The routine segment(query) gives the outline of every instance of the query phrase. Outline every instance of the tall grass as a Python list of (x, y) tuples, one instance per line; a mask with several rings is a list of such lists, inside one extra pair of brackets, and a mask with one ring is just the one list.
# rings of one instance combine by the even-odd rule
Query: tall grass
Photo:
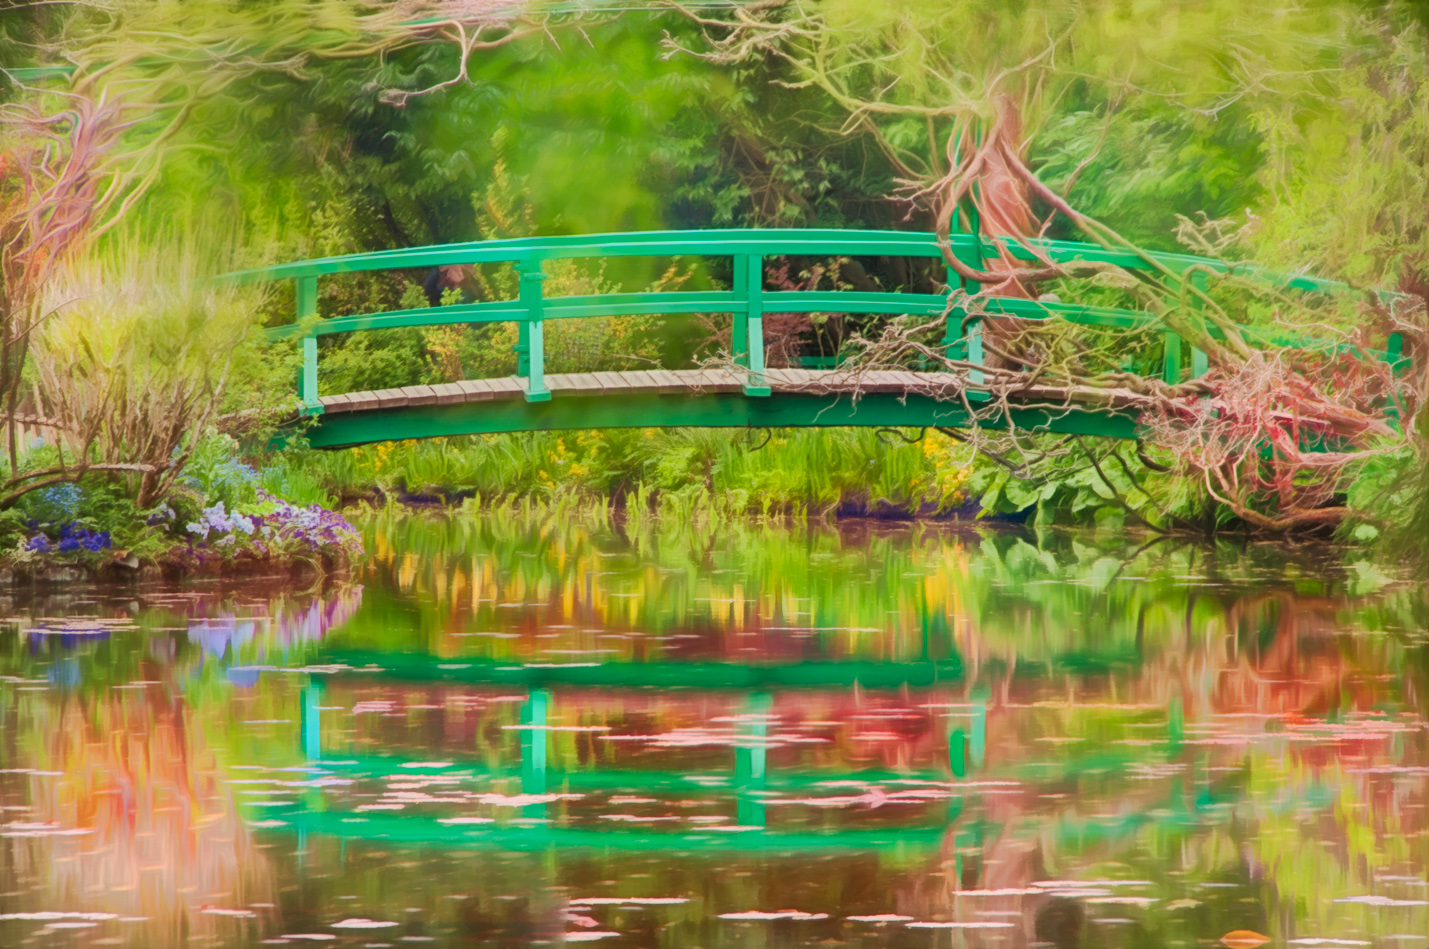
[(716, 520), (745, 515), (816, 517), (842, 513), (902, 515), (946, 513), (964, 503), (970, 461), (950, 439), (931, 431), (916, 441), (917, 430), (905, 431), (903, 437), (867, 429), (783, 429), (761, 433), (738, 429), (617, 430), (515, 433), (378, 444), (332, 452), (290, 451), (276, 455), (263, 477), (343, 501), (379, 501), (405, 495), (435, 495), (483, 509), (522, 501), (548, 510), (573, 505), (619, 505), (629, 517), (659, 516), (685, 520)]

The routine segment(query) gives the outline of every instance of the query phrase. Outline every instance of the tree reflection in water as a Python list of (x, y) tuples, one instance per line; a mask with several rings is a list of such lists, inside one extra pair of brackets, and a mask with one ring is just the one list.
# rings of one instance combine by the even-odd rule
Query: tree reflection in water
[[(1245, 928), (1279, 939), (1399, 939), (1394, 945), (1429, 946), (1426, 869), (1423, 602), (1418, 591), (1381, 582), (1371, 570), (1272, 546), (1237, 548), (903, 525), (656, 527), (635, 531), (600, 522), (411, 517), (374, 519), (367, 527), (374, 558), (361, 580), (301, 596), (241, 587), (207, 593), (161, 590), (12, 604), (13, 629), (4, 635), (0, 944), (69, 922), (117, 945), (246, 944), (298, 934), (377, 943), (430, 939), (441, 945), (522, 945), (581, 932), (608, 946), (811, 945), (1121, 946), (1194, 944)], [(14, 918), (41, 911), (150, 919)]]

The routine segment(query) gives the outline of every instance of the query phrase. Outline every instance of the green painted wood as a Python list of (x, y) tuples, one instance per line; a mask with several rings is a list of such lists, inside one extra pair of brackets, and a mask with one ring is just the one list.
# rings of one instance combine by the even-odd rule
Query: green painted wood
[[(950, 351), (979, 366), (984, 359), (981, 319), (970, 319), (943, 294), (764, 291), (763, 258), (771, 254), (941, 257), (936, 236), (918, 232), (817, 229), (723, 230), (580, 235), (481, 242), (360, 254), (295, 263), (229, 275), (233, 280), (295, 279), (297, 322), (268, 331), (271, 338), (301, 337), (302, 366), (297, 386), (308, 415), (324, 412), (317, 398), (317, 336), (386, 328), (513, 321), (518, 324), (518, 373), (526, 382), (527, 403), (550, 401), (544, 370), (544, 320), (651, 314), (730, 312), (733, 318), (732, 348), (735, 361), (750, 372), (744, 395), (771, 399), (764, 377), (764, 312), (832, 312), (947, 316), (944, 342)], [(461, 431), (509, 431), (535, 427), (558, 428), (695, 425), (951, 424), (960, 411), (915, 396), (901, 413), (874, 401), (864, 413), (828, 412), (831, 398), (809, 400), (785, 393), (768, 409), (751, 408), (724, 397), (643, 399), (639, 410), (622, 421), (592, 399), (549, 413), (483, 406), (481, 422), (468, 407), (432, 406), (408, 414), (419, 430), (452, 434)], [(318, 278), (329, 273), (514, 261), (520, 274), (519, 299), (317, 319)], [(542, 260), (598, 257), (681, 255), (730, 256), (734, 275), (732, 291), (612, 294), (545, 298)], [(1191, 267), (1190, 280), (1203, 289), (1208, 272), (1230, 272), (1314, 292), (1345, 292), (1345, 285), (1295, 275), (1287, 276), (1182, 254), (1148, 254), (1073, 242), (988, 240), (967, 233), (949, 237), (951, 252), (973, 268), (1002, 253), (1019, 260), (1098, 261), (1158, 273), (1174, 282)], [(1011, 298), (978, 300), (987, 313), (1039, 320), (1054, 319), (1089, 327), (1160, 329), (1152, 315), (1133, 310)], [(391, 411), (366, 411), (328, 418), (316, 434), (327, 446), (416, 436), (393, 428)], [(1129, 437), (1135, 429), (1123, 415), (1086, 410), (1043, 424), (1033, 412), (1030, 427)], [(1242, 327), (1243, 334), (1262, 345), (1309, 348), (1332, 353), (1352, 349), (1341, 341), (1311, 339), (1280, 331)], [(1175, 382), (1184, 377), (1182, 340), (1175, 334), (1161, 330), (1165, 345), (1161, 378)], [(1205, 352), (1192, 349), (1191, 372), (1198, 377), (1209, 369)], [(958, 280), (951, 270), (949, 285), (976, 292), (977, 283)], [(1400, 348), (1377, 356), (1400, 365), (1405, 359)], [(985, 380), (976, 368), (968, 374), (974, 386)], [(1009, 420), (981, 420), (993, 428)]]
[[(732, 296), (737, 302), (731, 309), (732, 318), (731, 335), (731, 357), (735, 364), (748, 368), (748, 321), (743, 317), (747, 312), (749, 274), (748, 255), (737, 255), (732, 258)], [(741, 304), (744, 308), (744, 313), (739, 312)]]
[(306, 275), (297, 277), (295, 284), (296, 318), (299, 323), (318, 316), (318, 305), (317, 301), (318, 283), (316, 275)]
[[(705, 256), (727, 254), (747, 260), (760, 256), (753, 251), (808, 254), (860, 252), (931, 256), (939, 253), (934, 235), (909, 232), (790, 230), (659, 232), (492, 241), (383, 252), (304, 262), (229, 275), (231, 279), (250, 280), (298, 276), (300, 316), (316, 312), (316, 276), (320, 274), (443, 264), (579, 257), (697, 253)], [(551, 318), (682, 312), (715, 312), (748, 304), (750, 290), (739, 266), (735, 267), (736, 292), (726, 295), (715, 293), (623, 294), (600, 297), (571, 297), (547, 306)], [(314, 330), (284, 327), (269, 332), (276, 337), (307, 332), (330, 333), (402, 326), (521, 319), (520, 301), (497, 302), (354, 316), (326, 321)], [(935, 314), (945, 311), (946, 299), (937, 294), (878, 294), (843, 292), (766, 294), (764, 308), (782, 312), (820, 311)], [(1001, 298), (983, 301), (988, 311), (1033, 319), (1058, 317), (1084, 325), (1131, 327), (1151, 322), (1149, 314), (1113, 308)], [(1070, 242), (1030, 242), (1054, 258), (1112, 260), (1134, 268), (1150, 266), (1141, 257)], [(996, 248), (969, 235), (952, 235), (954, 253), (979, 266), (983, 254)], [(1178, 272), (1193, 264), (1226, 272), (1230, 265), (1186, 255), (1150, 255), (1163, 266)], [(1248, 330), (1251, 335), (1273, 345), (1301, 345), (1304, 340), (1291, 334)], [(1299, 278), (1274, 278), (1284, 284), (1319, 289), (1342, 286)]]
[(745, 321), (744, 342), (747, 348), (746, 365), (749, 371), (749, 380), (744, 387), (745, 396), (768, 397), (771, 391), (764, 379), (765, 361), (763, 326), (763, 258), (757, 254), (736, 258), (746, 269), (746, 276), (743, 284), (746, 307), (744, 313), (735, 316)]
[(525, 319), (521, 324), (521, 339), (517, 346), (522, 347), (519, 358), (522, 365), (517, 374), (527, 378), (527, 390), (525, 398), (529, 402), (542, 402), (551, 400), (551, 394), (544, 381), (544, 361), (543, 328), (544, 312), (543, 283), (548, 276), (541, 270), (541, 260), (529, 260), (518, 265), (520, 303), (525, 312)]
[(1171, 332), (1162, 333), (1164, 349), (1162, 379), (1169, 384), (1178, 384), (1182, 378), (1182, 339), (1178, 334)]
[[(983, 326), (981, 318), (967, 323), (967, 361), (979, 367), (985, 365), (985, 357), (983, 343)], [(974, 386), (980, 386), (985, 384), (985, 376), (982, 370), (978, 369), (969, 370), (968, 377), (969, 383)]]
[[(324, 411), (318, 399), (317, 354), (316, 338), (309, 337), (303, 339), (301, 347), (301, 364), (298, 383), (298, 396), (304, 407), (304, 414), (317, 415)], [(317, 290), (317, 276), (300, 276), (295, 281), (295, 304), (297, 327), (308, 328), (314, 325), (318, 315)]]
[[(516, 431), (659, 427), (750, 427), (761, 428), (863, 426), (881, 427), (965, 427), (972, 423), (962, 405), (918, 395), (868, 394), (853, 405), (847, 396), (773, 392), (770, 397), (750, 399), (740, 394), (707, 393), (702, 395), (621, 394), (619, 398), (595, 397), (559, 399), (544, 403), (501, 401), (413, 407), (325, 415), (306, 435), (314, 448), (335, 448), (381, 441)], [(1064, 413), (1037, 409), (1014, 409), (1010, 419), (1019, 429), (1124, 438), (1136, 438), (1136, 419), (1123, 413), (1074, 409)], [(1007, 428), (1008, 418), (990, 418), (976, 423), (991, 429)]]
[[(265, 330), (275, 340), (301, 335), (329, 335), (370, 330), (439, 325), (517, 321), (526, 318), (527, 312), (519, 300), (459, 304), (329, 318), (308, 328), (294, 323)], [(543, 298), (544, 319), (582, 318), (604, 316), (723, 312), (747, 312), (748, 302), (742, 291), (727, 293), (719, 291), (617, 294)], [(764, 312), (832, 312), (898, 314), (937, 316), (948, 312), (948, 298), (938, 295), (841, 291), (813, 292), (762, 292)], [(1008, 299), (980, 301), (988, 312), (1028, 319), (1062, 319), (1080, 325), (1131, 328), (1153, 322), (1147, 314), (1112, 308)], [(736, 326), (737, 339), (742, 339), (748, 325)]]
[(529, 374), (530, 365), (529, 356), (530, 344), (529, 340), (530, 332), (529, 322), (523, 319), (518, 322), (518, 341), (512, 347), (517, 356), (517, 365), (516, 374), (525, 379)]
[(948, 298), (940, 294), (888, 293), (851, 291), (776, 291), (763, 293), (763, 309), (767, 312), (831, 312), (936, 316), (942, 316), (948, 309)]
[(299, 388), (299, 398), (303, 402), (305, 414), (320, 415), (324, 410), (318, 396), (318, 341), (314, 336), (301, 339), (302, 363)]
[[(1209, 368), (1208, 354), (1199, 348), (1191, 347), (1191, 378), (1199, 378), (1205, 375)], [(1207, 288), (1207, 278), (1204, 271), (1197, 270), (1191, 277), (1191, 286), (1200, 292), (1204, 292)], [(1190, 305), (1192, 309), (1199, 317), (1204, 308), (1204, 301), (1194, 295), (1190, 300)], [(1204, 318), (1199, 322), (1204, 327)]]
[[(430, 246), (308, 260), (233, 273), (228, 278), (241, 281), (268, 280), (376, 270), (432, 267), (450, 264), (511, 262), (530, 258), (550, 259), (633, 256), (829, 255), (942, 257), (935, 234), (919, 232), (823, 229), (713, 229), (701, 231), (661, 231), (527, 238)], [(1076, 242), (1031, 239), (1022, 244), (1010, 239), (981, 240), (969, 234), (954, 234), (948, 240), (956, 256), (974, 258), (996, 257), (1002, 247), (1015, 259), (1036, 261), (1033, 249), (1058, 263), (1081, 260), (1116, 264), (1131, 270), (1149, 270), (1161, 266), (1176, 274), (1195, 264), (1223, 274), (1228, 272), (1295, 289), (1336, 293), (1352, 291), (1346, 284), (1299, 275), (1290, 275), (1183, 254), (1139, 253)]]

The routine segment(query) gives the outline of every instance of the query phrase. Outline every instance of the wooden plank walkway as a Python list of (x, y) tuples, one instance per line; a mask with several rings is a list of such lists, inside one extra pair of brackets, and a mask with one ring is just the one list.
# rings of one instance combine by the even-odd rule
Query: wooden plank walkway
[[(742, 372), (724, 369), (655, 370), (546, 375), (545, 383), (555, 397), (637, 394), (690, 395), (743, 392), (746, 376)], [(421, 406), (524, 399), (527, 383), (523, 377), (512, 376), (498, 379), (468, 380), (450, 384), (426, 385), (324, 396), (320, 400), (326, 414)], [(843, 370), (768, 369), (764, 373), (765, 382), (773, 392), (825, 395), (844, 393), (902, 393), (912, 391), (928, 392), (957, 385), (958, 377), (952, 374), (899, 371), (852, 372)]]

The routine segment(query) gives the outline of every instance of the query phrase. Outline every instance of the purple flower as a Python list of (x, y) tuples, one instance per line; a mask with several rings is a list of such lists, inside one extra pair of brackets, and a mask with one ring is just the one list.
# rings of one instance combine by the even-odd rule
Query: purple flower
[(58, 539), (52, 542), (48, 536), (43, 533), (32, 536), (27, 543), (27, 549), (35, 552), (69, 554), (83, 551), (93, 553), (112, 547), (112, 540), (109, 531), (95, 532), (71, 522), (61, 525)]
[(177, 513), (166, 503), (161, 502), (149, 515), (146, 520), (147, 526), (153, 526), (173, 520)]

